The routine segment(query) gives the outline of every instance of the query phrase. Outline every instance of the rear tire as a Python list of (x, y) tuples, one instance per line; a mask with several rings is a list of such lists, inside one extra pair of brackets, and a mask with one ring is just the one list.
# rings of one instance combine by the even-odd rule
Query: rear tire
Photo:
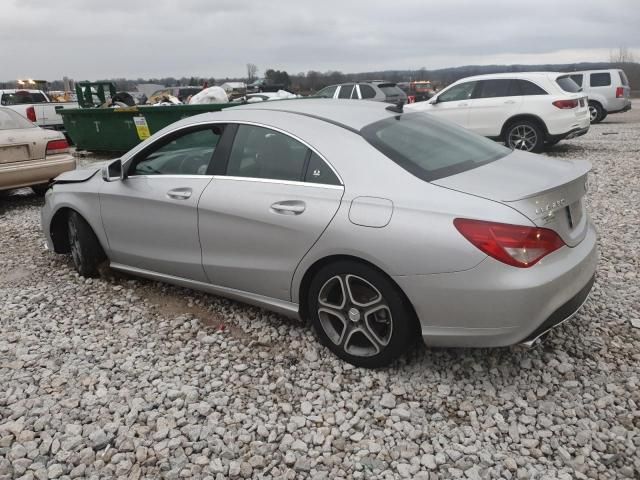
[(594, 101), (590, 101), (589, 104), (590, 124), (596, 124), (603, 120), (606, 115), (602, 107), (599, 103)]
[(68, 233), (70, 249), (75, 267), (79, 274), (85, 277), (98, 277), (100, 264), (106, 260), (106, 256), (94, 232), (84, 218), (74, 210), (68, 217)]
[(504, 134), (504, 138), (505, 145), (513, 150), (519, 150), (536, 153), (539, 153), (543, 151), (545, 140), (545, 135), (543, 130), (538, 123), (528, 120), (517, 120), (506, 127)]
[(386, 366), (410, 348), (416, 324), (414, 312), (397, 286), (385, 275), (372, 267), (355, 261), (347, 260), (336, 262), (322, 267), (315, 275), (310, 284), (307, 300), (311, 322), (320, 341), (340, 358), (358, 367), (373, 368)]

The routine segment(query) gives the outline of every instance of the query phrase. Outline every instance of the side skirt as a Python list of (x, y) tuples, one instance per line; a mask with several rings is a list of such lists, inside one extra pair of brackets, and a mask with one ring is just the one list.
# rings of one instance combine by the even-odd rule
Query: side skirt
[(112, 269), (162, 282), (209, 293), (234, 300), (266, 309), (283, 315), (292, 318), (300, 318), (299, 313), (299, 305), (294, 303), (239, 290), (187, 279), (129, 266), (111, 262), (110, 266)]

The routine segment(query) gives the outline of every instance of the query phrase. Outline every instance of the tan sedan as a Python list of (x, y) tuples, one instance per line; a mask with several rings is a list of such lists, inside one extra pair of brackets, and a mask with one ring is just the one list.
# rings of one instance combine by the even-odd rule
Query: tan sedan
[(69, 153), (69, 146), (63, 133), (40, 128), (14, 111), (6, 108), (0, 108), (0, 191), (24, 187), (30, 187), (38, 194), (43, 194), (50, 180), (62, 173), (76, 168), (75, 158)]

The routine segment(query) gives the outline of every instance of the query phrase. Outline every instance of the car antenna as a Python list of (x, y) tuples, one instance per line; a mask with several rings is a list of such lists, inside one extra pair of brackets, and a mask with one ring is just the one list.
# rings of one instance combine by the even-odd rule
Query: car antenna
[(403, 100), (399, 100), (395, 105), (391, 105), (386, 107), (386, 110), (391, 111), (397, 113), (404, 113), (403, 110), (404, 101)]

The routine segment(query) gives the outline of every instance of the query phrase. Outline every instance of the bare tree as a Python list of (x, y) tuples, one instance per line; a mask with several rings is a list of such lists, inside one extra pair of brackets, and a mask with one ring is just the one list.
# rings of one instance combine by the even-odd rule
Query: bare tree
[(250, 83), (254, 81), (257, 77), (257, 75), (258, 69), (256, 65), (251, 63), (247, 63), (247, 82)]
[(621, 64), (633, 63), (635, 60), (633, 52), (627, 47), (620, 47), (617, 51), (610, 52), (610, 63)]

